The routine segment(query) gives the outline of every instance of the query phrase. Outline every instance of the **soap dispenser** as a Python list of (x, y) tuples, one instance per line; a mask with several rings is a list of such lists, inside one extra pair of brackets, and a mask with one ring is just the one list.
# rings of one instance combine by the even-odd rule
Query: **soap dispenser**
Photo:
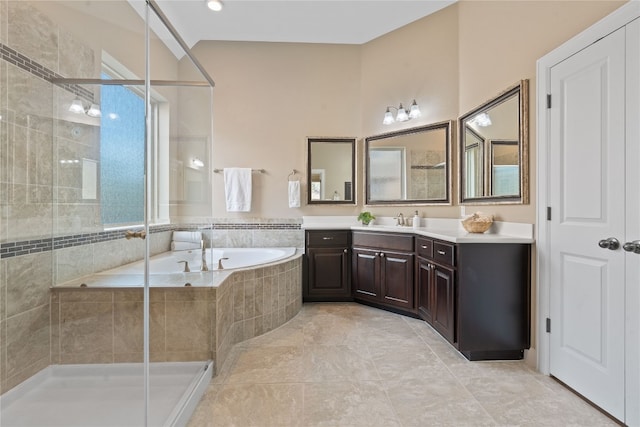
[(413, 218), (412, 225), (414, 229), (419, 228), (420, 224), (420, 217), (417, 210), (416, 210), (414, 215)]

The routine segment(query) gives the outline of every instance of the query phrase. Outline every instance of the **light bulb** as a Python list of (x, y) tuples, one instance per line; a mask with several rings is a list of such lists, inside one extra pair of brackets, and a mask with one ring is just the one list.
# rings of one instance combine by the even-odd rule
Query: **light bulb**
[(81, 100), (77, 98), (70, 104), (69, 111), (75, 113), (79, 114), (85, 112), (84, 107)]
[(222, 9), (223, 5), (221, 0), (207, 0), (207, 4), (208, 8), (214, 11), (219, 11)]
[(101, 113), (100, 109), (98, 105), (94, 103), (92, 103), (86, 114), (91, 117), (101, 117)]
[(416, 118), (421, 116), (421, 113), (419, 108), (415, 100), (413, 100), (413, 102), (410, 107), (409, 116), (410, 119)]
[(385, 125), (387, 125), (392, 123), (395, 121), (392, 114), (389, 109), (390, 108), (387, 108), (384, 116), (383, 123)]
[(407, 113), (402, 104), (400, 104), (396, 117), (396, 120), (402, 122), (409, 120), (409, 117)]

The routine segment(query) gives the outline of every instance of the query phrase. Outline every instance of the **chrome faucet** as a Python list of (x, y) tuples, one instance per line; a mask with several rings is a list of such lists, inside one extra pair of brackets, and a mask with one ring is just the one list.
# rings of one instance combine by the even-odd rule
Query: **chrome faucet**
[(201, 271), (209, 271), (206, 261), (206, 249), (203, 241), (202, 246), (201, 265)]
[(227, 257), (223, 257), (218, 259), (218, 270), (223, 270), (224, 268), (222, 264), (222, 260), (226, 260), (230, 259)]
[(397, 217), (396, 218), (398, 227), (399, 226), (404, 226), (405, 224), (405, 219), (402, 213), (399, 213)]
[(189, 267), (188, 261), (184, 260), (182, 261), (177, 261), (177, 263), (184, 263), (184, 268), (183, 272), (189, 272), (191, 271)]

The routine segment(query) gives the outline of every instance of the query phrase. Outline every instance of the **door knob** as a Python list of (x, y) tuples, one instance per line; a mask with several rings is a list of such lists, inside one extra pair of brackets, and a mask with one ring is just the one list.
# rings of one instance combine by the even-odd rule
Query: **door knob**
[(632, 252), (636, 254), (640, 254), (640, 240), (635, 240), (637, 241), (628, 242), (624, 243), (623, 248), (624, 250), (628, 252)]
[(616, 238), (612, 237), (609, 237), (611, 238), (600, 240), (597, 244), (602, 248), (612, 250), (616, 250), (620, 248), (620, 243)]

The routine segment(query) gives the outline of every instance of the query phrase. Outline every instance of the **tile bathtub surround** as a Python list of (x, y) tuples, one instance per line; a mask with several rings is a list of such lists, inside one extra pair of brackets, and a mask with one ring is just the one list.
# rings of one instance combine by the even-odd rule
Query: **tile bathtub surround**
[(425, 322), (354, 303), (317, 303), (304, 305), (299, 314), (286, 324), (266, 334), (236, 345), (211, 383), (189, 423), (188, 427), (259, 426), (263, 427), (304, 426), (363, 426), (370, 427), (415, 426), (611, 426), (618, 425), (552, 379), (532, 370), (522, 361), (469, 362), (446, 342)]
[[(250, 270), (233, 272), (219, 287), (163, 288), (150, 288), (150, 361), (190, 361), (214, 359), (217, 365), (223, 362), (235, 344), (262, 334), (280, 326), (297, 314), (302, 305), (301, 254), (292, 259), (273, 265)], [(140, 362), (142, 358), (143, 321), (142, 317), (143, 289), (91, 289), (52, 288), (51, 301), (51, 362), (56, 364)]]
[[(214, 222), (210, 223), (155, 225), (150, 226), (150, 234), (169, 232), (176, 230), (186, 230), (201, 231), (207, 247), (304, 247), (304, 236), (301, 230), (301, 221), (283, 219), (278, 222), (266, 222), (257, 220), (261, 222)], [(17, 241), (8, 241), (0, 243), (0, 258), (5, 258), (99, 243), (123, 239), (124, 230), (109, 230), (84, 233), (78, 233), (50, 238), (40, 238)], [(169, 244), (164, 247), (154, 253), (169, 249)]]

